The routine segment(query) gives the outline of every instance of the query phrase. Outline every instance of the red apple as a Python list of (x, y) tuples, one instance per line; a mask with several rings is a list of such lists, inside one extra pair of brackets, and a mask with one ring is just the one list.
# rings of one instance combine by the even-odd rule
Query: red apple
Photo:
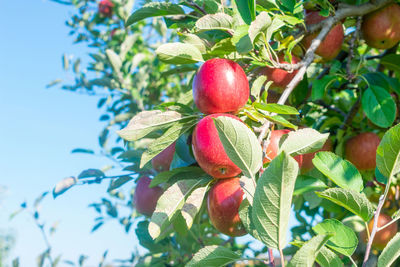
[(152, 159), (152, 165), (154, 169), (155, 170), (159, 172), (168, 171), (172, 162), (175, 151), (175, 146), (176, 142), (174, 142), (164, 150)]
[(303, 155), (303, 161), (301, 167), (302, 171), (305, 172), (311, 170), (314, 166), (312, 162), (312, 160), (315, 156), (316, 153), (322, 151), (332, 151), (333, 149), (333, 145), (331, 140), (329, 138), (325, 143), (321, 149), (316, 152), (312, 153), (308, 153)]
[(232, 237), (245, 235), (246, 231), (239, 217), (239, 208), (242, 201), (244, 193), (239, 182), (239, 178), (228, 178), (219, 180), (213, 185), (208, 193), (207, 201), (209, 218), (216, 229), (225, 234)]
[(345, 155), (346, 159), (352, 163), (360, 170), (371, 170), (375, 169), (376, 165), (376, 154), (377, 148), (380, 142), (380, 138), (376, 134), (369, 132), (365, 132), (351, 138), (346, 142), (345, 149)]
[(149, 189), (149, 185), (152, 179), (146, 176), (142, 176), (138, 181), (135, 189), (134, 198), (134, 203), (137, 211), (140, 213), (150, 217), (153, 213), (156, 207), (158, 199), (162, 195), (163, 191), (161, 187), (157, 186)]
[[(326, 36), (317, 49), (315, 53), (320, 56), (326, 60), (331, 60), (335, 58), (338, 54), (340, 52), (344, 37), (343, 24), (339, 23), (334, 26)], [(306, 13), (305, 21), (306, 25), (311, 25), (319, 23), (327, 18), (319, 15), (319, 11), (310, 11)], [(312, 40), (316, 38), (319, 33), (320, 32), (314, 33), (304, 36), (302, 43), (307, 49), (311, 44)]]
[(400, 5), (393, 3), (383, 8), (373, 12), (364, 16), (361, 29), (363, 37), (368, 45), (375, 48), (382, 49), (387, 49), (392, 47), (400, 41)]
[[(270, 88), (278, 89), (279, 92), (282, 92), (297, 73), (299, 71), (297, 70), (290, 72), (289, 72), (285, 70), (277, 68), (271, 68), (267, 67), (262, 70), (262, 74), (267, 76), (268, 77), (268, 81), (273, 81), (273, 83)], [(292, 59), (292, 63), (295, 64), (297, 63), (301, 60), (295, 56), (293, 56)], [(284, 60), (284, 55), (279, 55), (279, 59), (280, 63), (289, 63), (285, 61)]]
[(200, 111), (206, 114), (218, 113), (235, 112), (245, 105), (249, 97), (250, 92), (249, 85), (246, 75), (241, 66), (233, 61), (226, 59), (215, 58), (206, 61), (199, 70), (193, 81), (193, 92), (194, 102)]
[(106, 17), (110, 17), (112, 15), (113, 11), (114, 4), (109, 0), (101, 0), (98, 5), (98, 10), (101, 15)]
[[(398, 229), (397, 223), (393, 223), (393, 224), (376, 233), (372, 245), (377, 249), (383, 250), (388, 242), (392, 239), (395, 234), (397, 233)], [(385, 225), (391, 221), (392, 219), (391, 217), (385, 214), (380, 214), (378, 218), (378, 227), (381, 227)], [(373, 226), (374, 222), (374, 219), (373, 219), (368, 223), (368, 227), (370, 234), (372, 231)], [(365, 231), (364, 230), (361, 234), (361, 238), (365, 241), (367, 241), (367, 235)]]
[(213, 114), (205, 117), (199, 121), (193, 132), (192, 141), (193, 153), (197, 162), (204, 171), (215, 178), (228, 178), (236, 176), (241, 173), (240, 168), (235, 165), (229, 158), (225, 151), (222, 143), (221, 142), (215, 125), (213, 119), (220, 116), (225, 116), (240, 120), (240, 119), (235, 116), (228, 114)]
[[(282, 136), (289, 133), (291, 131), (286, 129), (281, 129), (283, 130), (275, 130), (271, 132), (270, 140), (266, 151), (266, 156), (263, 161), (263, 163), (266, 163), (271, 161), (277, 156), (279, 149), (279, 142)], [(298, 162), (299, 166), (302, 166), (303, 158), (302, 154), (294, 157), (294, 159)]]

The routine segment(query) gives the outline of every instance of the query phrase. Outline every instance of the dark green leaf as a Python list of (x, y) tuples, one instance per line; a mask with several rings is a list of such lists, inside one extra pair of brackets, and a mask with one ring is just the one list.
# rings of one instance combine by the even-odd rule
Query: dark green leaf
[(146, 4), (141, 8), (137, 10), (132, 14), (130, 16), (125, 24), (126, 28), (127, 27), (137, 22), (146, 18), (152, 17), (163, 16), (175, 15), (184, 14), (184, 11), (179, 5), (171, 3), (165, 2), (152, 2), (147, 4)]

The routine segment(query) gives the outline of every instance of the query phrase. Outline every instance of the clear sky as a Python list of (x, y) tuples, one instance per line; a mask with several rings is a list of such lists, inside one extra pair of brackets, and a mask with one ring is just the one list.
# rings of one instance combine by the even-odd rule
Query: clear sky
[[(75, 147), (98, 148), (97, 137), (104, 124), (98, 121), (101, 111), (96, 108), (98, 98), (64, 91), (57, 88), (45, 89), (46, 84), (57, 78), (67, 78), (62, 69), (61, 58), (63, 53), (82, 55), (87, 53), (87, 47), (73, 45), (65, 21), (72, 12), (71, 8), (45, 0), (13, 0), (1, 1), (2, 13), (0, 17), (0, 166), (0, 185), (5, 185), (8, 190), (0, 205), (0, 229), (8, 229), (15, 233), (17, 241), (11, 257), (20, 256), (22, 266), (36, 266), (36, 255), (44, 250), (45, 246), (38, 230), (29, 216), (22, 214), (10, 222), (7, 217), (25, 200), (31, 203), (40, 193), (51, 189), (60, 179), (72, 175), (78, 175), (81, 170), (88, 168), (100, 168), (110, 163), (105, 159), (88, 155), (69, 153)], [(54, 201), (50, 196), (43, 202), (42, 213), (49, 223), (60, 221), (58, 230), (50, 240), (53, 245), (54, 255), (63, 254), (64, 258), (76, 261), (81, 252), (90, 256), (87, 266), (93, 266), (98, 263), (104, 251), (109, 248), (109, 258), (128, 258), (136, 242), (132, 230), (128, 236), (116, 222), (109, 222), (97, 232), (89, 234), (94, 224), (95, 212), (86, 206), (91, 202), (96, 201), (105, 195), (107, 183), (103, 185), (93, 185), (74, 188)]]

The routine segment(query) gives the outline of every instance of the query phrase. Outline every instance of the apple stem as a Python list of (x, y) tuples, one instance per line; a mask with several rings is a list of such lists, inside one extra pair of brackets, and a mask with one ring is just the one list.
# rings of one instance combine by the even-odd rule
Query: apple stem
[(362, 267), (366, 267), (367, 265), (367, 261), (368, 261), (372, 245), (373, 240), (376, 234), (380, 229), (378, 229), (378, 219), (382, 208), (386, 199), (391, 183), (391, 177), (390, 177), (387, 182), (385, 189), (384, 194), (380, 196), (379, 202), (376, 210), (374, 214), (374, 221), (373, 226), (370, 237), (369, 237), (366, 250), (365, 255), (363, 262)]

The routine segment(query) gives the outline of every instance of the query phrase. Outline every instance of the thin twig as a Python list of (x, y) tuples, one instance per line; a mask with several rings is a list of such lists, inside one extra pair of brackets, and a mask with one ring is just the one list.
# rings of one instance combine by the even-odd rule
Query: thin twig
[(44, 228), (43, 224), (40, 224), (40, 223), (35, 215), (36, 214), (31, 215), (33, 216), (36, 226), (40, 229), (42, 236), (47, 248), (47, 257), (50, 263), (50, 266), (53, 266), (54, 264), (54, 262), (51, 256), (51, 245), (49, 241), (45, 231)]
[(326, 108), (326, 109), (334, 111), (338, 113), (345, 118), (347, 115), (347, 114), (338, 108), (333, 105), (330, 105), (321, 100), (317, 100), (316, 103), (321, 106)]
[(361, 105), (361, 97), (359, 96), (356, 101), (351, 108), (349, 112), (345, 118), (343, 123), (340, 127), (341, 130), (346, 130), (353, 120), (359, 109)]
[(185, 2), (187, 3), (186, 4), (196, 9), (205, 15), (207, 15), (207, 13), (204, 8), (201, 7), (196, 3), (190, 0), (189, 0)]
[(362, 18), (360, 15), (357, 19), (356, 28), (350, 41), (349, 46), (349, 51), (348, 56), (346, 70), (347, 68), (347, 77), (350, 82), (353, 81), (354, 77), (355, 77), (351, 70), (351, 66), (352, 60), (354, 57), (354, 55), (355, 45), (358, 39), (360, 30), (361, 28)]

